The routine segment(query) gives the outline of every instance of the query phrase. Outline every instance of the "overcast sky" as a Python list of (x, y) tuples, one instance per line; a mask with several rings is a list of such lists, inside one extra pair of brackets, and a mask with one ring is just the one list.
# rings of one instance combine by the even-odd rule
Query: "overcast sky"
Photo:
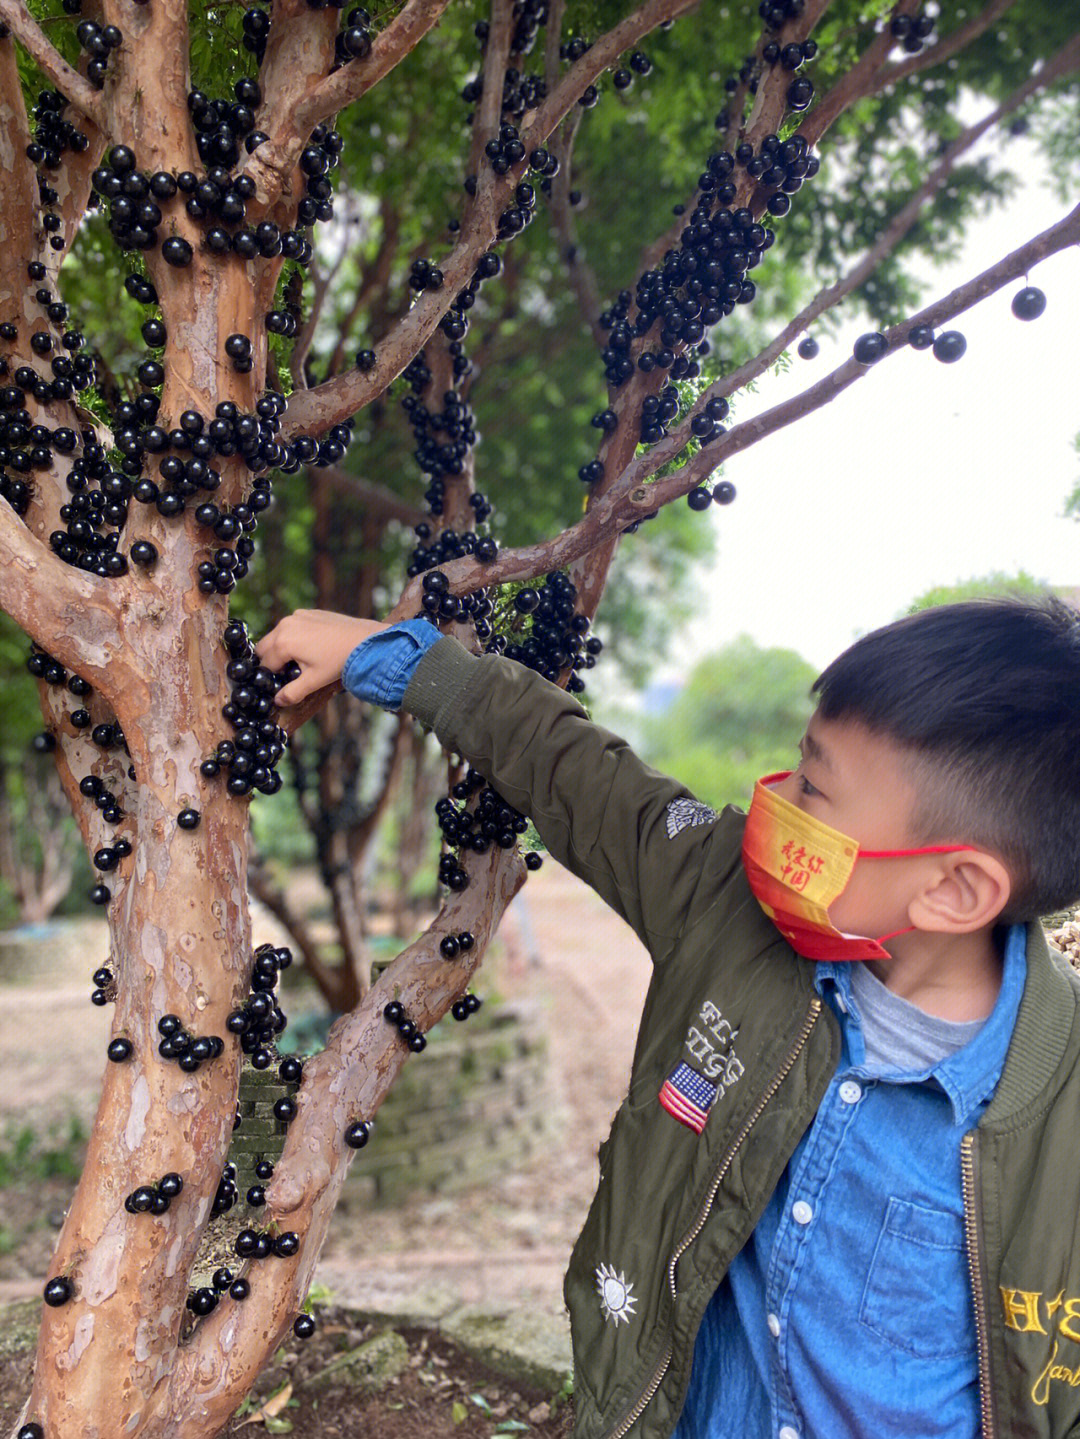
[[(727, 463), (723, 475), (737, 486), (737, 500), (698, 517), (719, 530), (718, 559), (700, 578), (703, 601), (698, 619), (680, 636), (654, 679), (682, 679), (698, 655), (746, 632), (761, 644), (792, 647), (821, 667), (861, 633), (893, 620), (920, 592), (999, 570), (1014, 573), (1022, 569), (1054, 585), (1080, 585), (1080, 524), (1061, 517), (1065, 498), (1080, 476), (1080, 461), (1071, 444), (1080, 427), (1080, 369), (1076, 355), (1080, 299), (1080, 256), (1074, 247), (1039, 264), (1028, 277), (1047, 294), (1047, 310), (1027, 324), (1011, 316), (1010, 299), (1024, 281), (1009, 285), (949, 324), (966, 335), (968, 351), (956, 364), (942, 364), (929, 352), (901, 351), (872, 368), (837, 399)], [(954, 262), (937, 270), (926, 302), (947, 293), (1068, 213), (1043, 184), (1029, 184), (1004, 211), (975, 225)], [(854, 317), (834, 343), (821, 335), (821, 354), (810, 363), (795, 359), (788, 375), (762, 377), (758, 395), (739, 400), (739, 421), (815, 383), (850, 354), (854, 339), (872, 326)]]

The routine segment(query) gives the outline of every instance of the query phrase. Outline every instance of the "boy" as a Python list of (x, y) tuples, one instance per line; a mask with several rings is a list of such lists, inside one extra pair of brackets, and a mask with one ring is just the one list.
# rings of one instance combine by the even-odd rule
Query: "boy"
[(392, 626), (307, 610), (285, 619), (256, 646), (265, 665), (302, 667), (277, 699), (291, 704), (340, 676), (351, 694), (415, 714), (534, 822), (550, 853), (596, 889), (643, 938), (656, 964), (638, 1036), (629, 1092), (599, 1153), (600, 1186), (571, 1260), (564, 1289), (574, 1332), (576, 1439), (970, 1439), (1080, 1439), (1080, 981), (1048, 948), (1038, 919), (1080, 897), (1080, 614), (1050, 597), (1038, 602), (976, 601), (919, 612), (860, 639), (820, 676), (797, 770), (758, 782), (748, 816), (731, 806), (718, 815), (640, 761), (618, 737), (588, 721), (575, 699), (526, 668), (494, 655), (476, 657), (420, 619)]

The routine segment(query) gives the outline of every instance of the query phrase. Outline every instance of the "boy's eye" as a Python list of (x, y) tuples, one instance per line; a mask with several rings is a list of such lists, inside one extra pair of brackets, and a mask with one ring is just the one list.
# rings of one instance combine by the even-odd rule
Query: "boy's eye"
[(800, 774), (798, 778), (800, 789), (800, 793), (807, 797), (814, 796), (819, 796), (820, 792), (807, 780), (805, 776)]

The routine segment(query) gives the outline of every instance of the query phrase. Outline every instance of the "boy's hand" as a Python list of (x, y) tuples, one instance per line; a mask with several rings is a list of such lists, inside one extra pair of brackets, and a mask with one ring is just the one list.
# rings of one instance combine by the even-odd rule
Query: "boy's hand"
[(278, 623), (254, 647), (261, 663), (272, 670), (280, 671), (292, 660), (300, 665), (301, 674), (281, 689), (275, 697), (275, 703), (281, 707), (296, 704), (314, 692), (339, 679), (345, 662), (355, 647), (370, 636), (390, 627), (384, 623), (325, 611), (300, 609)]

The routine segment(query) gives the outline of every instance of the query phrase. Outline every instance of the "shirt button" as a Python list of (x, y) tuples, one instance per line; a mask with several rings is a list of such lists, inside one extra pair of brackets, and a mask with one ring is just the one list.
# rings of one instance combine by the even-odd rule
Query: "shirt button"
[[(805, 1225), (809, 1223), (813, 1217), (813, 1211), (811, 1206), (807, 1202), (800, 1200), (793, 1204), (791, 1213), (795, 1222), (801, 1225)], [(795, 1430), (788, 1430), (789, 1434), (795, 1435)], [(784, 1431), (780, 1430), (783, 1436)]]
[(856, 1081), (848, 1080), (840, 1084), (839, 1091), (839, 1096), (843, 1103), (849, 1105), (857, 1103), (862, 1095), (862, 1090), (860, 1085)]
[(771, 1335), (775, 1338), (779, 1337), (781, 1328), (779, 1319), (776, 1314), (770, 1313), (767, 1316), (767, 1326)]
[(785, 1425), (780, 1428), (778, 1435), (778, 1439), (799, 1439), (798, 1431), (793, 1426)]

